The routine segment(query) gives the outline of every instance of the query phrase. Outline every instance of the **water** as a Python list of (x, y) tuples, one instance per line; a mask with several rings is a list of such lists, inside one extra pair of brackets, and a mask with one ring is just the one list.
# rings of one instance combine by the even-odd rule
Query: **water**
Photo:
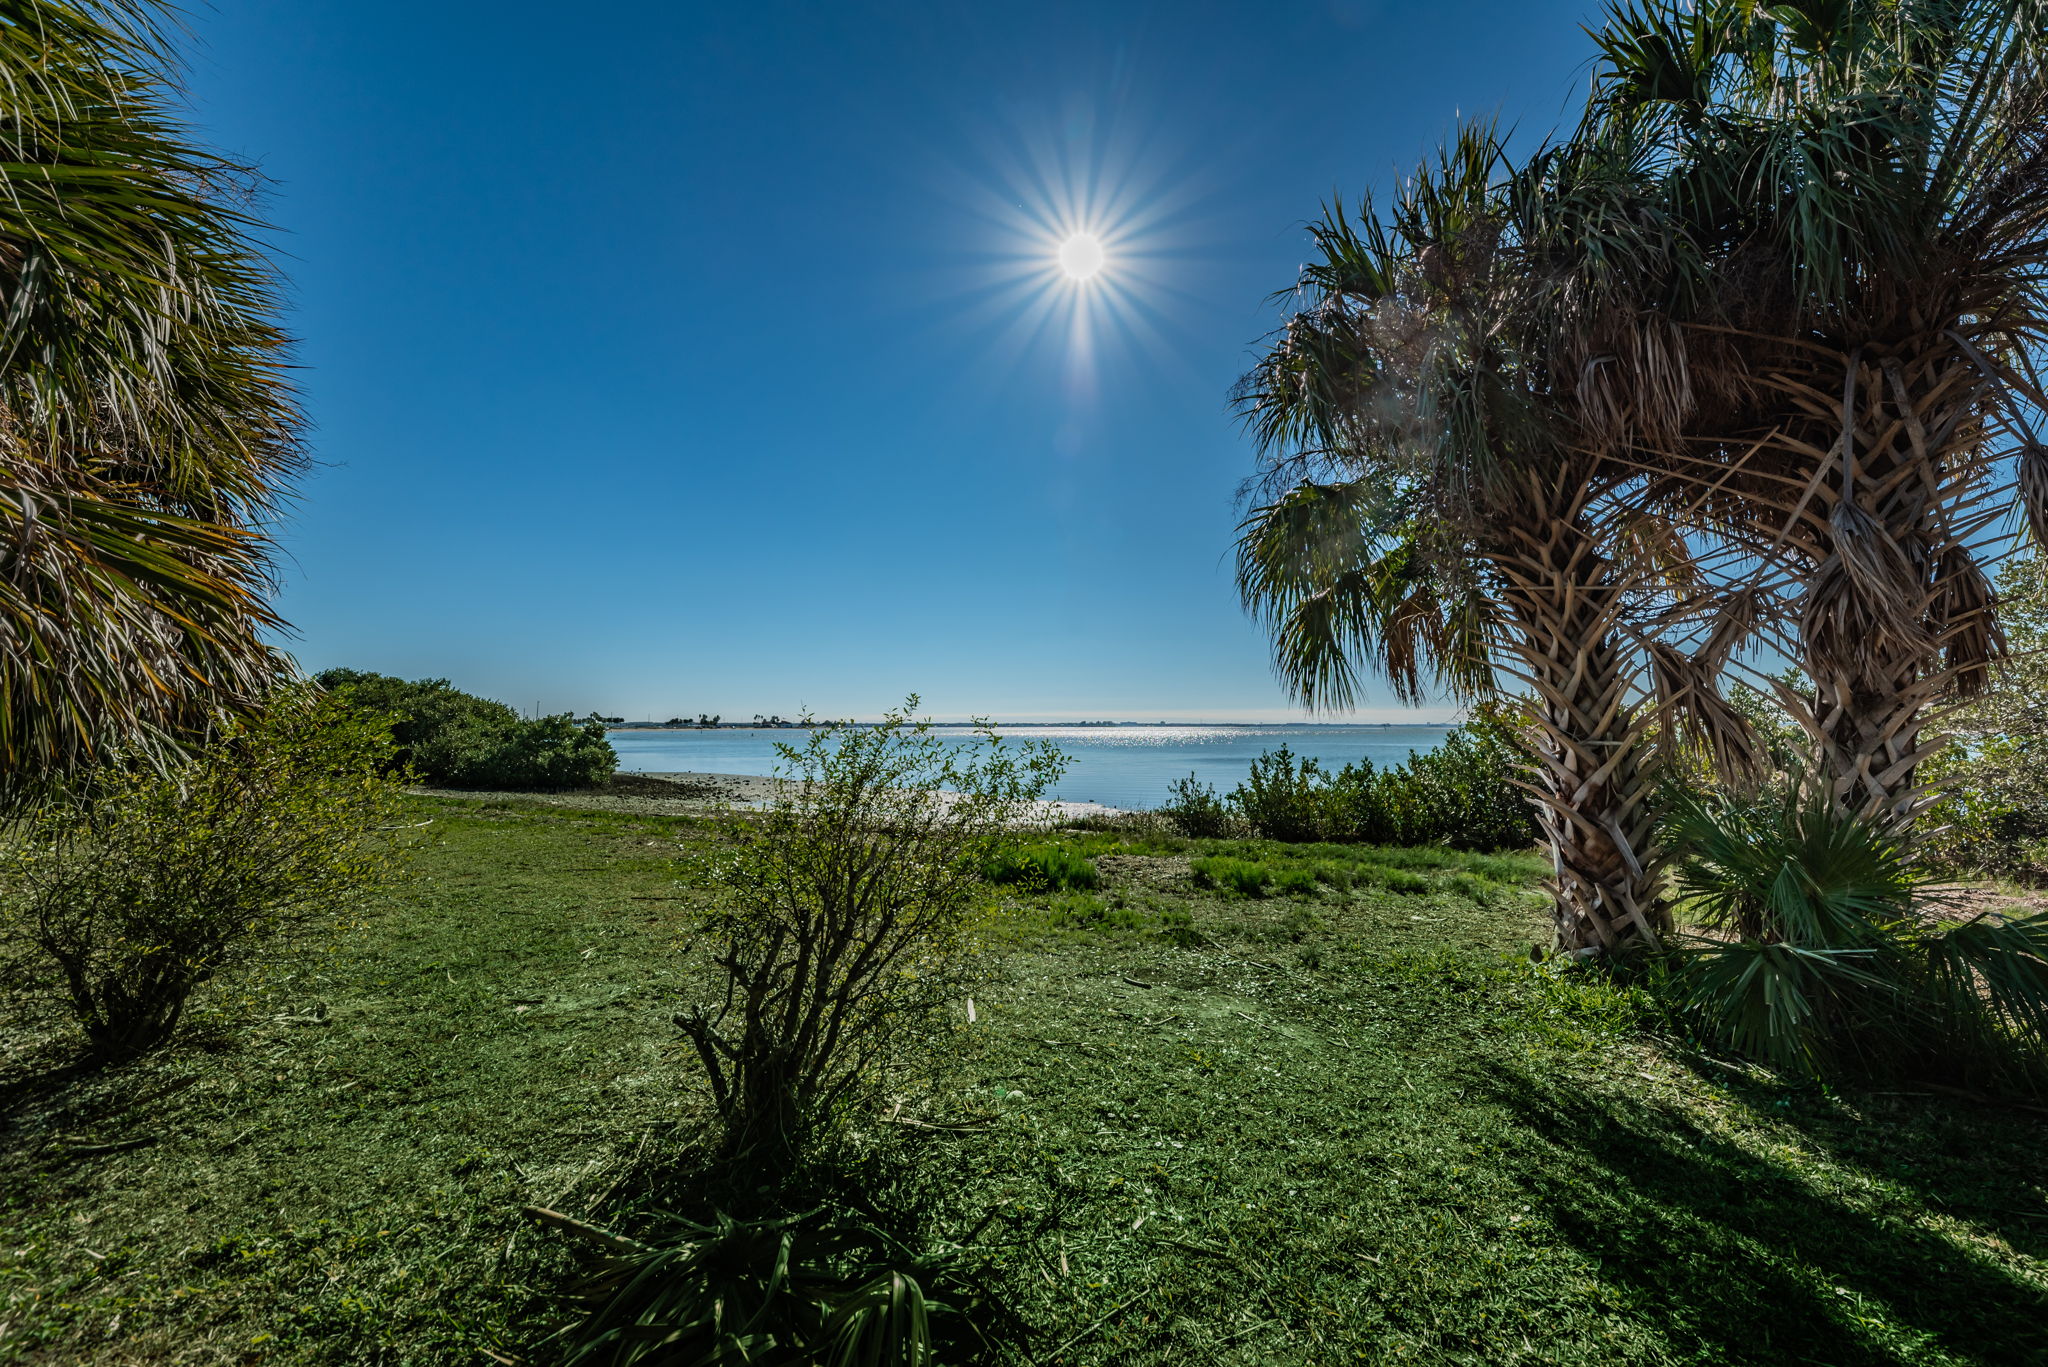
[[(1101, 727), (1017, 727), (1005, 733), (1013, 739), (1052, 741), (1073, 759), (1066, 777), (1049, 796), (1125, 808), (1154, 808), (1167, 800), (1169, 784), (1191, 773), (1223, 794), (1243, 780), (1253, 759), (1284, 744), (1299, 756), (1315, 758), (1331, 771), (1366, 757), (1382, 768), (1405, 761), (1411, 752), (1435, 749), (1447, 729), (1440, 725), (1240, 726), (1169, 725)], [(769, 775), (776, 765), (775, 743), (802, 743), (802, 731), (726, 728), (711, 730), (624, 730), (609, 735), (624, 772), (693, 772)], [(968, 729), (941, 728), (938, 734), (948, 739), (971, 740)]]

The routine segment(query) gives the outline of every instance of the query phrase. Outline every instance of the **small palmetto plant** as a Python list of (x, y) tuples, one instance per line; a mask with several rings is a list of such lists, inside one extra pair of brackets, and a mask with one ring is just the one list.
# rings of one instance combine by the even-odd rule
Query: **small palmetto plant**
[(1946, 897), (1913, 862), (1910, 848), (1884, 820), (1843, 811), (1823, 784), (1801, 779), (1779, 796), (1747, 799), (1718, 794), (1681, 796), (1674, 811), (1674, 844), (1690, 852), (1676, 872), (1677, 891), (1703, 932), (1678, 945), (1675, 977), (1683, 1010), (1712, 1041), (1792, 1073), (1897, 1072), (2039, 1087), (2043, 1078), (2043, 1027), (2048, 1024), (2048, 914), (2009, 919), (1989, 910), (1961, 923), (1940, 916)]
[(820, 1208), (794, 1215), (744, 1221), (722, 1211), (703, 1223), (672, 1215), (643, 1242), (574, 1225), (609, 1250), (602, 1268), (583, 1287), (594, 1311), (568, 1333), (567, 1367), (720, 1367), (724, 1364), (818, 1364), (822, 1367), (934, 1367), (942, 1340), (976, 1333), (969, 1313), (984, 1297), (957, 1249), (913, 1248), (874, 1222), (843, 1210)]

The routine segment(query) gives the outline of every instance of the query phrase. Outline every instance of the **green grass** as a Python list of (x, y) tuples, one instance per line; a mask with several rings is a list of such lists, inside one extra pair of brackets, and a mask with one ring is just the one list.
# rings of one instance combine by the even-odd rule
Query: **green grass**
[(1021, 845), (1000, 852), (988, 862), (982, 874), (992, 883), (1017, 887), (1030, 891), (1058, 891), (1096, 888), (1099, 882), (1098, 870), (1085, 853), (1067, 843), (1034, 843)]
[[(1596, 975), (1536, 971), (1515, 956), (1543, 934), (1536, 858), (1088, 835), (1063, 840), (1101, 871), (1097, 890), (1001, 894), (972, 1026), (956, 1020), (954, 1059), (920, 1088), (929, 1115), (975, 1124), (914, 1134), (946, 1194), (940, 1217), (955, 1235), (982, 1223), (997, 1286), (1035, 1334), (1029, 1361), (1050, 1364), (2014, 1364), (2048, 1359), (2048, 1137), (2040, 1117), (1945, 1095), (1798, 1089), (1665, 1047), (1643, 1031), (1644, 1004)], [(417, 882), (363, 927), (302, 951), (258, 980), (216, 985), (198, 1038), (142, 1065), (95, 1076), (62, 1075), (63, 1045), (37, 1018), (10, 1022), (0, 1093), (0, 1362), (478, 1364), (526, 1356), (573, 1270), (556, 1236), (517, 1217), (523, 1202), (627, 1220), (610, 1188), (704, 1111), (695, 1066), (669, 1021), (698, 973), (679, 945), (695, 883), (675, 855), (702, 836), (685, 822), (433, 802)], [(1192, 856), (1307, 873), (1304, 895), (1251, 899), (1195, 887)]]

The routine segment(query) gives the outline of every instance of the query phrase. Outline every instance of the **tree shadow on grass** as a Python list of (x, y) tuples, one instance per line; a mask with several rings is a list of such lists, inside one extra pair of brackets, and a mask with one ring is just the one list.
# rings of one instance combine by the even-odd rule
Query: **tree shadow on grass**
[(0, 1193), (21, 1182), (31, 1185), (75, 1164), (156, 1143), (163, 1102), (200, 1083), (204, 1074), (191, 1049), (168, 1049), (131, 1058), (112, 1058), (94, 1051), (68, 1032), (54, 1031), (14, 1049), (0, 1061), (0, 1174)]
[(1856, 1209), (1815, 1186), (1813, 1177), (1710, 1134), (1682, 1116), (1644, 1102), (1595, 1096), (1497, 1065), (1480, 1069), (1480, 1084), (1525, 1130), (1529, 1141), (1504, 1159), (1561, 1236), (1597, 1265), (1600, 1282), (1660, 1332), (1679, 1360), (1761, 1364), (1810, 1363), (1857, 1367), (1925, 1361), (1931, 1349), (1989, 1364), (2048, 1360), (2048, 1293), (1976, 1250), (1910, 1223), (1911, 1210), (1891, 1219)]
[(1955, 1089), (1929, 1090), (1938, 1084), (1903, 1081), (1837, 1089), (1769, 1079), (1724, 1066), (1703, 1055), (1674, 1054), (1705, 1085), (1794, 1130), (1833, 1159), (1878, 1181), (1913, 1191), (1929, 1205), (1992, 1230), (2019, 1253), (2040, 1261), (2048, 1256), (2048, 1111)]

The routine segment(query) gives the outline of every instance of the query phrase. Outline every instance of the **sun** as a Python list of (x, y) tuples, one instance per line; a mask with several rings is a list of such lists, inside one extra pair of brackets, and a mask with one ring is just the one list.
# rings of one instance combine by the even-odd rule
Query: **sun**
[(1060, 267), (1071, 280), (1082, 281), (1094, 276), (1103, 268), (1107, 259), (1101, 242), (1094, 234), (1083, 232), (1068, 236), (1059, 246), (1057, 256)]

